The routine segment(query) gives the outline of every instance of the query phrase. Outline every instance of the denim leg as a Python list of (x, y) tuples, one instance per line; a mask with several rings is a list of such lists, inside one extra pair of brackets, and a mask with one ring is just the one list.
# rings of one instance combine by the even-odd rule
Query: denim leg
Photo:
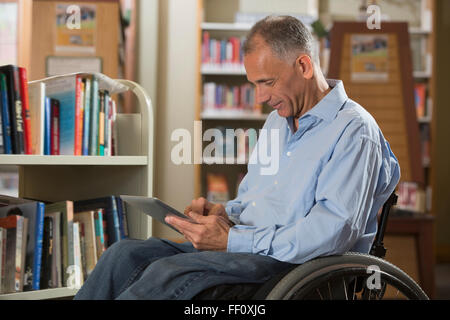
[(115, 243), (103, 253), (96, 266), (84, 284), (75, 297), (75, 299), (113, 299), (134, 282), (136, 281), (149, 264), (158, 259), (185, 252), (190, 252), (195, 251), (191, 244), (178, 244), (155, 238), (150, 238), (146, 240), (125, 239)]
[(190, 299), (202, 291), (219, 284), (246, 283), (261, 283), (268, 280), (271, 276), (284, 270), (292, 265), (288, 263), (278, 261), (270, 257), (252, 254), (204, 251), (200, 252), (183, 253), (159, 259), (148, 266), (137, 281), (120, 294), (116, 299)]

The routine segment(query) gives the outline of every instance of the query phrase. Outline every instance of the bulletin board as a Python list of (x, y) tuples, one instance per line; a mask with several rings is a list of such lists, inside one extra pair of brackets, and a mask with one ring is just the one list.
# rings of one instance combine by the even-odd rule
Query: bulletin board
[(410, 181), (424, 184), (424, 179), (419, 134), (419, 126), (416, 116), (414, 96), (414, 86), (410, 43), (407, 23), (397, 22), (381, 22), (381, 29), (368, 29), (365, 22), (335, 22), (331, 31), (330, 63), (327, 78), (340, 79), (344, 82), (347, 94), (350, 98), (360, 104), (374, 117), (400, 163), (401, 171), (401, 181)]

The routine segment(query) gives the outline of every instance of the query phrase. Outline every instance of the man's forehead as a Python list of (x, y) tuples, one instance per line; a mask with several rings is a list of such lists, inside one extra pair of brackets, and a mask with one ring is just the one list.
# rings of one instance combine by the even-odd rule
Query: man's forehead
[(257, 48), (244, 56), (244, 65), (246, 69), (247, 73), (247, 77), (250, 82), (258, 82), (256, 81), (267, 79), (274, 76), (276, 72), (281, 66), (282, 61), (277, 58), (273, 53), (270, 47), (266, 46), (262, 46)]

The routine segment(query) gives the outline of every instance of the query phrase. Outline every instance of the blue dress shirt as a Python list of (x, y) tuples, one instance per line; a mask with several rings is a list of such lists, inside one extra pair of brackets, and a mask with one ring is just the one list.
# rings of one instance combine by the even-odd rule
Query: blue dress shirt
[[(293, 118), (281, 118), (276, 111), (271, 112), (262, 129), (268, 133), (263, 143), (261, 132), (248, 166), (248, 172), (240, 184), (237, 197), (226, 204), (226, 212), (235, 224), (229, 231), (227, 251), (232, 252), (244, 252), (270, 256), (278, 260), (299, 264), (319, 256), (341, 254), (348, 251), (369, 252), (377, 230), (377, 213), (395, 188), (400, 178), (399, 164), (373, 117), (361, 106), (347, 97), (341, 80), (327, 80), (332, 90), (316, 105), (299, 119), (299, 129), (294, 133)], [(266, 155), (272, 156), (272, 163), (279, 165), (274, 170), (263, 172), (268, 166), (267, 161), (255, 161), (263, 148), (267, 147)]]

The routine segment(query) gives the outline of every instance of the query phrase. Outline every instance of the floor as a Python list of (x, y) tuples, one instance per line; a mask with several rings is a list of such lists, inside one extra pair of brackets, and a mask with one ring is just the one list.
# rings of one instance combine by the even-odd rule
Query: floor
[(450, 263), (447, 263), (443, 264), (437, 264), (435, 267), (436, 292), (436, 299), (443, 299), (450, 300)]

